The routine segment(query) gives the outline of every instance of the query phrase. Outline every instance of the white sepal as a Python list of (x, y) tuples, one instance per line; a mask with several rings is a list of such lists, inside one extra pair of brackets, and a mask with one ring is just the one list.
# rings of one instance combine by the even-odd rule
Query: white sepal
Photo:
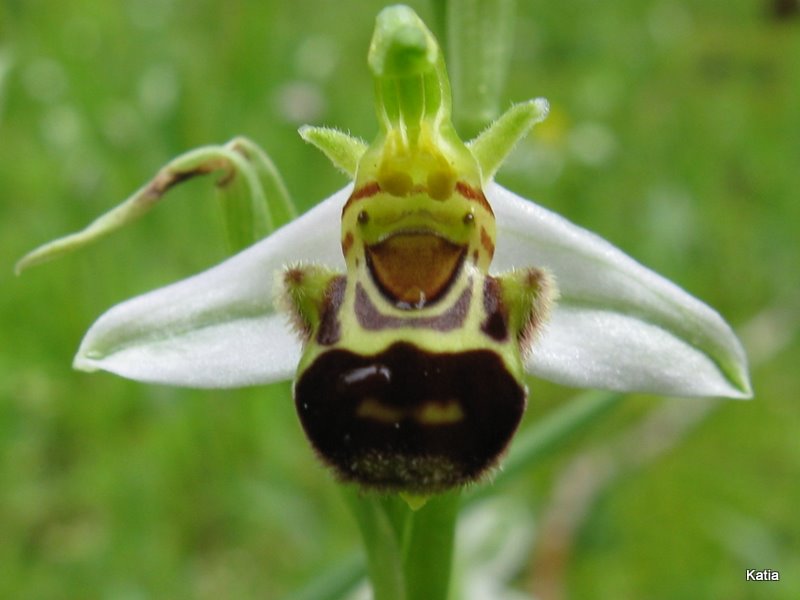
[(497, 245), (493, 269), (499, 271), (514, 267), (543, 266), (553, 273), (560, 292), (560, 299), (532, 350), (526, 366), (529, 373), (566, 385), (624, 391), (637, 391), (686, 396), (724, 396), (738, 398), (751, 397), (751, 392), (744, 351), (735, 335), (718, 313), (674, 284), (640, 264), (603, 239), (548, 210), (516, 195), (496, 184), (490, 184), (485, 191), (497, 218)]
[(345, 270), (339, 242), (341, 210), (352, 188), (347, 186), (300, 217), (253, 246), (205, 272), (119, 304), (100, 317), (85, 335), (74, 362), (76, 368), (89, 371), (104, 370), (129, 378), (149, 382), (203, 388), (247, 386), (292, 378), (300, 355), (300, 343), (287, 325), (287, 316), (275, 310), (274, 274), (286, 264), (307, 260)]
[[(498, 231), (494, 270), (501, 271), (514, 267), (546, 266), (555, 276), (562, 297), (534, 347), (526, 367), (531, 374), (568, 385), (627, 391), (641, 391), (675, 395), (747, 397), (751, 395), (744, 353), (733, 332), (714, 310), (643, 266), (598, 236), (527, 200), (521, 198), (493, 183), (485, 190), (497, 218)], [(88, 370), (102, 369), (137, 380), (194, 387), (240, 387), (291, 378), (301, 349), (284, 316), (275, 310), (273, 285), (275, 273), (287, 264), (309, 261), (343, 269), (339, 238), (341, 209), (352, 188), (348, 186), (266, 239), (204, 273), (122, 303), (108, 311), (87, 332), (74, 363), (77, 368)]]

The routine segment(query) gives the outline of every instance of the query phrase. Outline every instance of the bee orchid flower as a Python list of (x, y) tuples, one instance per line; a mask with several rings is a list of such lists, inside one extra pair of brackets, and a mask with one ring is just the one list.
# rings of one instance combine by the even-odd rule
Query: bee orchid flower
[[(299, 134), (322, 151), (353, 181), (298, 218), (273, 164), (262, 150), (245, 138), (197, 149), (175, 158), (138, 192), (82, 230), (33, 250), (17, 264), (17, 271), (86, 245), (147, 213), (172, 187), (189, 178), (218, 171), (229, 238), (240, 252), (209, 270), (119, 304), (102, 315), (88, 330), (73, 361), (77, 370), (109, 372), (138, 381), (198, 388), (234, 388), (294, 379), (294, 398), (300, 421), (313, 447), (339, 480), (359, 485), (342, 487), (364, 537), (368, 571), (375, 599), (447, 599), (455, 524), (463, 488), (493, 472), (520, 422), (528, 397), (525, 374), (576, 387), (685, 396), (751, 397), (745, 353), (732, 330), (716, 311), (591, 232), (493, 182), (495, 174), (516, 143), (547, 115), (548, 103), (540, 98), (513, 106), (474, 140), (464, 144), (452, 126), (450, 88), (441, 51), (429, 30), (409, 7), (391, 6), (379, 14), (367, 61), (374, 77), (379, 133), (370, 145), (331, 128), (303, 127)], [(577, 400), (556, 428), (542, 424), (549, 434), (565, 435), (610, 401)]]
[[(593, 233), (493, 182), (484, 191), (497, 219), (497, 247), (492, 265), (499, 271), (530, 262), (548, 267), (558, 283), (560, 296), (524, 364), (529, 374), (569, 386), (684, 396), (750, 397), (751, 393), (744, 352), (735, 334), (716, 311)], [(231, 388), (264, 384), (293, 378), (302, 348), (285, 314), (276, 307), (276, 274), (288, 264), (311, 262), (344, 269), (338, 232), (341, 210), (353, 190), (350, 184), (265, 239), (207, 271), (121, 303), (103, 314), (86, 333), (74, 360), (75, 368), (87, 371), (105, 370), (138, 381), (201, 388)]]
[[(494, 175), (517, 141), (547, 115), (547, 102), (539, 99), (516, 105), (473, 141), (463, 144), (450, 122), (450, 90), (441, 52), (431, 33), (409, 8), (396, 5), (380, 13), (368, 60), (374, 79), (380, 133), (370, 146), (333, 129), (302, 127), (301, 136), (319, 148), (354, 181), (307, 212), (221, 264), (195, 276), (119, 304), (100, 317), (84, 336), (73, 365), (85, 371), (104, 370), (139, 381), (202, 388), (226, 388), (259, 385), (294, 378), (298, 412), (312, 441), (343, 478), (390, 489), (436, 492), (474, 479), (495, 463), (518, 423), (527, 396), (523, 373), (569, 386), (684, 396), (750, 397), (751, 391), (744, 352), (734, 333), (716, 311), (591, 232), (493, 182)], [(46, 246), (22, 260), (23, 267), (85, 243), (138, 216), (153, 204), (153, 198), (189, 175), (207, 172), (258, 154), (254, 147), (240, 141), (215, 152), (220, 164), (201, 151), (182, 161), (183, 171), (165, 172), (125, 205), (84, 232)], [(345, 408), (368, 432), (352, 455), (324, 449), (332, 423)], [(478, 463), (464, 464), (483, 425), (487, 402), (503, 430)], [(451, 427), (450, 448), (440, 448), (424, 434), (425, 430)], [(410, 428), (395, 442), (384, 442), (402, 422)], [(333, 413), (316, 405), (337, 397)], [(337, 438), (352, 439), (349, 420)], [(383, 471), (387, 457), (396, 467)], [(436, 457), (421, 467), (420, 457)], [(253, 213), (268, 222), (262, 208)], [(244, 176), (251, 190), (261, 189)]]

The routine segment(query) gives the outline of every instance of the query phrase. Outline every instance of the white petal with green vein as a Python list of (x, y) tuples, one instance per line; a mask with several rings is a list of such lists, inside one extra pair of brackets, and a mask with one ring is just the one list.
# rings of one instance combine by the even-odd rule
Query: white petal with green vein
[(348, 186), (262, 241), (203, 273), (121, 303), (102, 315), (86, 334), (74, 362), (76, 368), (84, 370), (105, 370), (135, 380), (200, 388), (238, 387), (289, 379), (294, 373), (300, 354), (300, 344), (287, 325), (287, 317), (275, 310), (274, 274), (285, 265), (308, 260), (344, 269), (339, 240), (339, 226), (342, 207), (350, 192)]
[[(692, 396), (748, 397), (750, 393), (745, 356), (733, 332), (714, 310), (624, 254), (606, 241), (539, 206), (517, 196), (493, 183), (485, 190), (497, 216), (498, 240), (494, 270), (501, 271), (512, 267), (543, 266), (554, 272), (562, 297), (537, 342), (527, 365), (529, 372), (560, 383), (574, 386)], [(103, 369), (138, 380), (196, 387), (237, 387), (286, 379), (292, 376), (299, 354), (299, 344), (283, 316), (274, 310), (274, 273), (287, 264), (309, 261), (343, 268), (339, 239), (340, 210), (350, 191), (348, 186), (261, 242), (202, 274), (120, 304), (103, 315), (89, 330), (75, 360), (75, 367), (88, 370)]]
[(556, 214), (516, 195), (493, 183), (486, 192), (497, 218), (498, 240), (494, 266), (498, 270), (531, 265), (545, 266), (554, 273), (561, 295), (543, 334), (535, 345), (527, 366), (530, 373), (564, 384), (622, 391), (638, 391), (687, 396), (723, 396), (741, 398), (751, 396), (744, 351), (735, 335), (718, 313), (674, 284), (640, 264), (603, 239)]

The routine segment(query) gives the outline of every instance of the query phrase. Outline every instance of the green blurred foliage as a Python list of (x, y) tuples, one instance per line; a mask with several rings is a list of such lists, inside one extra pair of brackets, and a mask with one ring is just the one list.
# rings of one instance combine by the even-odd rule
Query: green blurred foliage
[[(7, 0), (0, 4), (0, 556), (0, 598), (275, 598), (295, 588), (359, 545), (355, 528), (327, 473), (318, 465), (296, 422), (288, 384), (236, 391), (194, 391), (136, 384), (109, 375), (74, 373), (68, 366), (83, 332), (101, 312), (118, 301), (193, 273), (225, 257), (224, 233), (209, 181), (190, 182), (152, 215), (97, 247), (14, 278), (13, 262), (36, 244), (77, 229), (131, 193), (170, 158), (192, 147), (244, 134), (262, 144), (280, 168), (301, 211), (342, 186), (345, 180), (295, 134), (300, 123), (337, 126), (369, 139), (375, 130), (366, 51), (379, 2), (296, 0), (290, 3), (141, 0), (134, 2)], [(506, 102), (542, 95), (551, 99), (552, 117), (519, 147), (498, 180), (597, 232), (717, 308), (736, 327), (742, 327), (754, 366), (755, 401), (723, 403), (678, 447), (604, 491), (581, 525), (566, 585), (574, 598), (795, 598), (800, 596), (800, 444), (798, 310), (798, 229), (800, 225), (800, 17), (797, 10), (777, 13), (770, 2), (625, 1), (611, 3), (521, 3)], [(660, 400), (633, 395), (577, 442), (564, 445), (521, 485), (496, 491), (525, 497), (534, 515), (546, 504), (550, 487), (572, 456), (628, 427)], [(571, 396), (573, 391), (534, 380), (526, 425)], [(745, 584), (744, 568), (780, 569), (780, 584)], [(425, 19), (434, 13), (427, 3), (411, 3)]]

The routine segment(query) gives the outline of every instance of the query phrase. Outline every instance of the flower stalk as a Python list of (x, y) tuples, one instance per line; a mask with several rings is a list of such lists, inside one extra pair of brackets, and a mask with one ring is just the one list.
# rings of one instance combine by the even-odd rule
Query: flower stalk
[(447, 39), (449, 66), (454, 95), (458, 100), (455, 117), (463, 134), (475, 135), (500, 115), (501, 98), (508, 74), (514, 37), (513, 32), (516, 0), (450, 0), (447, 4)]
[(343, 491), (359, 526), (367, 555), (367, 567), (375, 600), (446, 600), (449, 592), (456, 521), (461, 502), (459, 489), (428, 498), (421, 507), (412, 508), (409, 503), (398, 495), (382, 495), (363, 492), (348, 486)]

